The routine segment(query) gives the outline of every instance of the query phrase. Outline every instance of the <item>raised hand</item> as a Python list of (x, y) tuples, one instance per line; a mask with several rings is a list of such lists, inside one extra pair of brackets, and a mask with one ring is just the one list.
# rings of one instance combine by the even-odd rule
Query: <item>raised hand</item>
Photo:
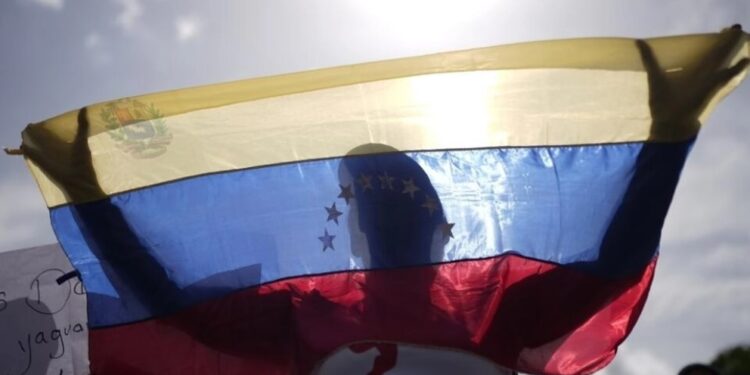
[(653, 124), (651, 135), (651, 140), (685, 139), (695, 135), (700, 126), (699, 117), (717, 91), (746, 68), (750, 60), (744, 58), (731, 67), (726, 67), (738, 49), (745, 45), (745, 35), (740, 27), (737, 25), (722, 31), (716, 44), (707, 54), (693, 64), (666, 70), (660, 65), (652, 49), (646, 41), (637, 40), (636, 44), (648, 76), (650, 95), (649, 100)]
[(90, 125), (88, 119), (86, 106), (78, 111), (77, 126), (72, 142), (66, 141), (58, 134), (43, 126), (30, 126), (23, 132), (24, 144), (22, 150), (23, 154), (41, 168), (44, 172), (68, 197), (73, 202), (78, 203), (96, 200), (106, 197), (98, 182), (88, 142), (88, 138)]

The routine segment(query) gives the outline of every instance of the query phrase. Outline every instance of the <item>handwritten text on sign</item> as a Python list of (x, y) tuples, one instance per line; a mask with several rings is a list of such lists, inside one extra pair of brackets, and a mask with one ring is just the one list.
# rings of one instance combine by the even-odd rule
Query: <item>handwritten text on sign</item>
[(57, 280), (73, 269), (58, 245), (50, 245), (0, 254), (0, 375), (71, 374), (88, 374), (88, 353), (86, 319), (86, 302), (83, 288), (78, 278), (71, 278), (58, 285)]

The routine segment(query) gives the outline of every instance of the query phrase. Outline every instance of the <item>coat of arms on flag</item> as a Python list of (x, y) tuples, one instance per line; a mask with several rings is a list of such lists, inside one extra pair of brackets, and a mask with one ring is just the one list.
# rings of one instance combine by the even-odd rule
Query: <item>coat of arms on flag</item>
[(124, 99), (107, 104), (100, 113), (101, 119), (105, 122), (110, 135), (122, 150), (136, 158), (151, 158), (156, 157), (164, 153), (171, 139), (171, 135), (168, 130), (165, 122), (157, 108), (152, 104), (148, 105), (134, 99)]

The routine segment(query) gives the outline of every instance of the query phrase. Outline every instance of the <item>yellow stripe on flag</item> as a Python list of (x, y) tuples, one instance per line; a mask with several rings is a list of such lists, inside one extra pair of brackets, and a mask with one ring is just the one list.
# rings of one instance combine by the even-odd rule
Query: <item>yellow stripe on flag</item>
[[(92, 105), (87, 110), (90, 127), (88, 142), (101, 191), (109, 195), (202, 174), (306, 160), (343, 156), (357, 146), (368, 143), (383, 143), (405, 151), (520, 146), (570, 145), (650, 141), (679, 141), (694, 136), (698, 129), (692, 126), (654, 134), (649, 106), (649, 81), (633, 39), (583, 39), (509, 45), (335, 68), (151, 94)], [(720, 39), (720, 34), (653, 39), (648, 42), (663, 69), (670, 75), (702, 58)], [(77, 126), (77, 110), (30, 126), (24, 133), (24, 149), (46, 150), (54, 143), (72, 142)], [(32, 161), (27, 159), (49, 207), (101, 198), (79, 195), (74, 201)], [(700, 117), (704, 119), (716, 101), (738, 84), (739, 76), (717, 93)], [(726, 64), (749, 56), (746, 42)], [(76, 168), (61, 161), (57, 169)]]

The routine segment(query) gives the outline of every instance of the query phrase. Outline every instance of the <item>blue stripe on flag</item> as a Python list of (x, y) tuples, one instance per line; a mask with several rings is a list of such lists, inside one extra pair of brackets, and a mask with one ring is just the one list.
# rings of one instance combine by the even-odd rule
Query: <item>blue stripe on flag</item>
[[(90, 297), (90, 326), (97, 327), (141, 320), (246, 287), (291, 277), (351, 270), (398, 267), (492, 257), (508, 252), (562, 265), (573, 264), (602, 275), (639, 271), (655, 253), (664, 213), (650, 212), (648, 208), (625, 209), (654, 194), (660, 198), (667, 191), (667, 206), (691, 142), (676, 144), (626, 144), (417, 152), (320, 160), (201, 176), (116, 195), (104, 201), (54, 208), (50, 216), (59, 240), (83, 278)], [(140, 264), (139, 256), (156, 260), (164, 269), (152, 269), (146, 266), (127, 271), (148, 280), (148, 273), (164, 273), (180, 291), (179, 295), (160, 296), (170, 304), (148, 309), (115, 270), (103, 267), (99, 259), (113, 253), (122, 268)], [(651, 214), (662, 215), (658, 226), (639, 229), (635, 239), (626, 231), (611, 228), (611, 224)], [(616, 255), (625, 252), (636, 262), (620, 262)], [(603, 247), (609, 254), (599, 254)]]

